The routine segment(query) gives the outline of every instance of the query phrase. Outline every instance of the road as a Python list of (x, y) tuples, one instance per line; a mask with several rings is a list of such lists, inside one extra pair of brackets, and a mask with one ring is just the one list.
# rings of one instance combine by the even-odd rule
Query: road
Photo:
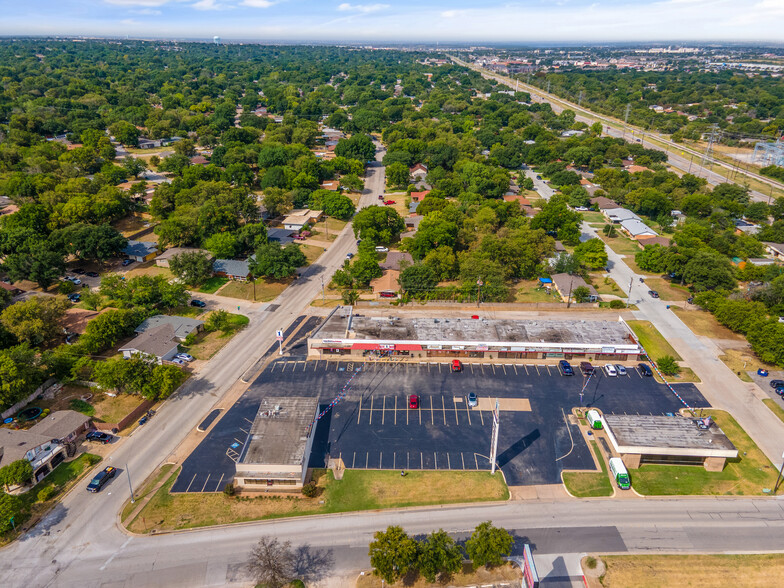
[[(623, 257), (607, 246), (609, 274), (625, 292), (631, 287), (631, 303), (636, 304), (640, 310), (634, 312), (635, 318), (650, 321), (681, 356), (684, 364), (692, 368), (702, 381), (697, 387), (712, 406), (729, 411), (773, 463), (780, 466), (784, 449), (784, 423), (760, 401), (767, 396), (755, 384), (742, 382), (718, 357), (722, 353), (709, 338), (696, 336), (661, 299), (653, 299), (648, 294), (648, 288), (624, 261)], [(581, 240), (599, 236), (597, 230), (583, 222)]]
[[(194, 429), (220, 398), (234, 386), (242, 376), (274, 342), (276, 329), (284, 329), (298, 316), (303, 313), (321, 290), (322, 278), (327, 282), (344, 261), (347, 253), (357, 249), (350, 222), (339, 235), (330, 248), (276, 299), (261, 311), (249, 312), (250, 323), (171, 398), (165, 403), (146, 426), (137, 429), (119, 445), (99, 467), (114, 465), (120, 470), (118, 477), (97, 496), (84, 491), (85, 482), (66, 495), (56, 509), (29, 533), (0, 554), (3, 564), (0, 579), (1, 586), (44, 585), (56, 580), (57, 572), (86, 557), (99, 546), (117, 548), (127, 539), (116, 527), (116, 515), (129, 495), (128, 483), (138, 486), (162, 463), (167, 460), (190, 431)], [(385, 169), (380, 163), (386, 151), (378, 143), (377, 162), (368, 167), (360, 208), (377, 202), (377, 195), (383, 192), (385, 184)], [(20, 567), (19, 562), (29, 563)]]
[[(556, 113), (568, 108), (576, 113), (576, 120), (590, 125), (595, 122), (601, 122), (604, 127), (604, 134), (615, 137), (623, 137), (632, 142), (640, 142), (644, 147), (646, 138), (655, 140), (657, 144), (647, 145), (660, 149), (663, 144), (669, 158), (668, 163), (679, 170), (705, 178), (712, 185), (732, 181), (713, 171), (712, 166), (716, 165), (730, 172), (745, 176), (766, 184), (773, 189), (783, 190), (784, 186), (775, 180), (747, 170), (738, 170), (736, 166), (713, 158), (708, 158), (711, 168), (700, 166), (704, 154), (692, 148), (677, 143), (660, 134), (645, 131), (608, 116), (602, 115), (520, 81), (493, 73), (477, 67), (455, 57), (450, 56), (455, 63), (479, 72), (484, 78), (493, 79), (509, 87), (529, 93), (534, 101), (548, 102)], [(751, 189), (750, 196), (753, 201), (768, 201), (772, 195)]]

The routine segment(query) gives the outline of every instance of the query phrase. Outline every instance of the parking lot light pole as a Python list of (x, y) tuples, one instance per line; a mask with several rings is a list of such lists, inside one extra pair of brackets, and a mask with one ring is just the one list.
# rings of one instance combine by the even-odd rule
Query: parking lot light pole
[(131, 499), (131, 503), (134, 504), (135, 502), (133, 487), (132, 487), (129, 469), (129, 468), (126, 462), (125, 467), (126, 471), (129, 485)]

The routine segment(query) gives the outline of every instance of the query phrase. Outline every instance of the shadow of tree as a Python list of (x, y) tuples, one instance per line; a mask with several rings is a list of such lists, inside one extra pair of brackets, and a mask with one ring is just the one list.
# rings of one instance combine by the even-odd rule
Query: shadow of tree
[(328, 576), (334, 565), (334, 556), (331, 549), (313, 549), (307, 545), (302, 545), (297, 548), (294, 553), (296, 574), (298, 578), (302, 580), (307, 584), (317, 581)]

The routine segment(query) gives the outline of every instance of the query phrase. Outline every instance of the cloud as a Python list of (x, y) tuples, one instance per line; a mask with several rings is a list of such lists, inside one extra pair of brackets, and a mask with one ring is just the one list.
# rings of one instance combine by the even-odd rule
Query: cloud
[(194, 9), (203, 11), (214, 10), (221, 10), (227, 7), (226, 5), (218, 3), (218, 0), (200, 0), (192, 5)]
[(144, 9), (132, 10), (128, 11), (132, 14), (149, 16), (152, 15), (159, 15), (163, 12), (160, 10), (149, 8), (142, 8)]
[(353, 5), (349, 3), (343, 3), (338, 6), (338, 11), (351, 12), (356, 12), (366, 14), (376, 12), (387, 9), (391, 5), (378, 3), (376, 4), (361, 4)]
[(268, 8), (272, 6), (277, 3), (275, 1), (267, 0), (243, 0), (242, 5), (251, 7), (260, 8)]
[(106, 3), (115, 5), (124, 6), (139, 6), (156, 7), (164, 5), (170, 2), (172, 0), (104, 0)]

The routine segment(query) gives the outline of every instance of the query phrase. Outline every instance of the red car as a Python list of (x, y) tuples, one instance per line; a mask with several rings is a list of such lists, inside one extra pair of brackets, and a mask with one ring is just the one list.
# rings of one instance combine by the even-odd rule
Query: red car
[(462, 364), (459, 360), (456, 359), (452, 360), (451, 368), (452, 372), (458, 372), (462, 371)]
[(418, 409), (419, 407), (419, 398), (417, 395), (413, 394), (409, 396), (409, 408), (412, 409)]
[(392, 205), (396, 204), (396, 201), (392, 200), (387, 200), (383, 202), (385, 203), (383, 204), (388, 205)]

